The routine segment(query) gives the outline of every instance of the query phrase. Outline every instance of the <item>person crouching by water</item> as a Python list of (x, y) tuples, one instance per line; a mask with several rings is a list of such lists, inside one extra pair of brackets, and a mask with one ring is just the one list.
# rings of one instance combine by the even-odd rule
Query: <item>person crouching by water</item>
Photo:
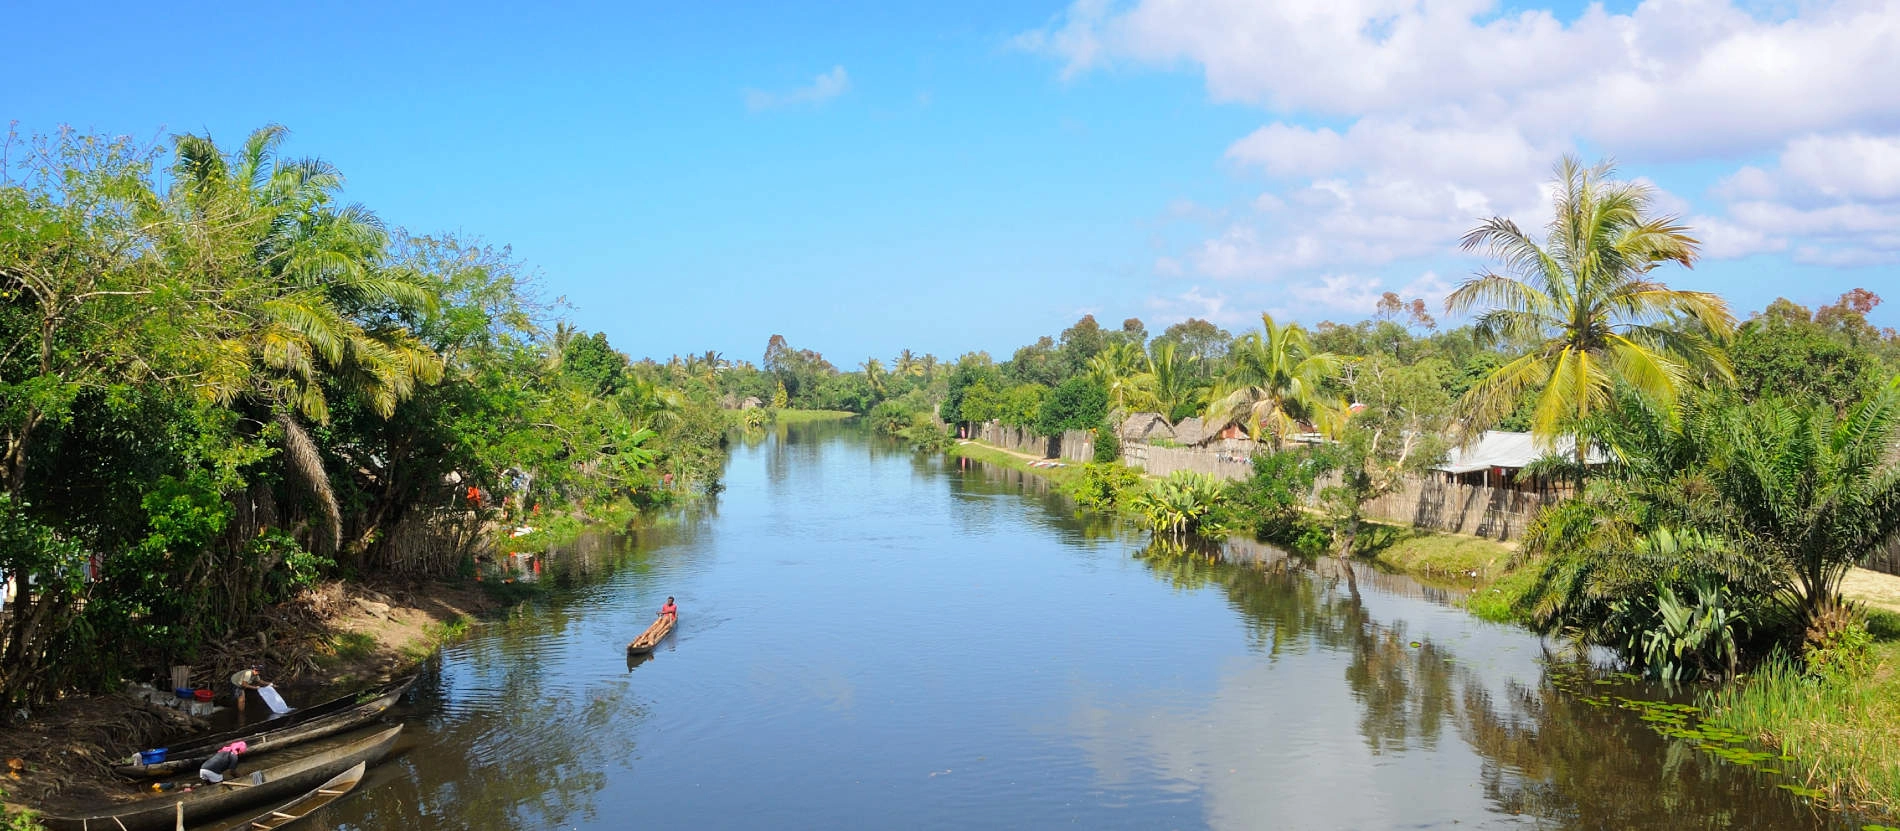
[(233, 686), (238, 710), (242, 713), (245, 708), (248, 696), (246, 691), (259, 690), (272, 684), (262, 678), (261, 672), (264, 667), (260, 664), (255, 664), (247, 668), (234, 673), (229, 679)]
[(659, 617), (677, 619), (677, 608), (673, 597), (669, 596), (659, 613)]
[(240, 756), (249, 749), (244, 741), (237, 741), (221, 748), (204, 762), (200, 770), (200, 776), (205, 782), (215, 784), (222, 782), (228, 776), (233, 774)]

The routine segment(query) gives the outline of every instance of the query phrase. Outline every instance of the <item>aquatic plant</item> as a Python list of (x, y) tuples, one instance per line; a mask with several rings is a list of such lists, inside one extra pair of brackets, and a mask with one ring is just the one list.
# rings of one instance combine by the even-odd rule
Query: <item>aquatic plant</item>
[(1200, 536), (1221, 536), (1228, 531), (1220, 516), (1225, 505), (1226, 483), (1214, 476), (1190, 471), (1177, 471), (1137, 495), (1131, 506), (1156, 535), (1166, 534), (1176, 540)]

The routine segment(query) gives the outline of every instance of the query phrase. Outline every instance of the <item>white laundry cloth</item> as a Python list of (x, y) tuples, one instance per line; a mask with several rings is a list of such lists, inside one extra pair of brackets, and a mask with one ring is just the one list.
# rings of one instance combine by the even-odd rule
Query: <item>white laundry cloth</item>
[(288, 712), (292, 709), (275, 689), (274, 686), (266, 686), (259, 689), (258, 693), (274, 713), (280, 714)]

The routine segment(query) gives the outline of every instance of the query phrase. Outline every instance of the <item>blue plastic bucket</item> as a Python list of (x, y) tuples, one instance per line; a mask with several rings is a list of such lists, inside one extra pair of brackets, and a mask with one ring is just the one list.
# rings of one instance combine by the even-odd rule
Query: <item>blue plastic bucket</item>
[(156, 764), (164, 761), (169, 748), (158, 748), (139, 752), (138, 756), (141, 764), (148, 765)]
[(175, 688), (174, 691), (176, 697), (183, 699), (189, 699), (193, 698), (194, 690), (190, 688)]

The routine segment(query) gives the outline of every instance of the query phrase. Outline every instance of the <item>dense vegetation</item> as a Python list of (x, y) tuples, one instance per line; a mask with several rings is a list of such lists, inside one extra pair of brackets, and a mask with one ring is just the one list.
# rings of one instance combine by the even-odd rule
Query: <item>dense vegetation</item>
[(321, 160), (284, 155), (285, 131), (272, 125), (230, 148), (187, 134), (158, 149), (76, 132), (10, 141), (0, 180), (0, 574), (15, 589), (0, 631), (0, 700), (32, 702), (72, 688), (101, 688), (138, 671), (184, 662), (211, 640), (240, 631), (266, 605), (325, 575), (436, 577), (469, 568), (469, 544), (491, 520), (564, 512), (611, 499), (653, 506), (715, 487), (724, 423), (714, 363), (632, 364), (599, 334), (585, 335), (558, 321), (508, 251), (453, 237), (424, 237), (386, 228), (367, 207), (341, 202), (341, 174)]
[[(1533, 523), (1501, 607), (1541, 631), (1617, 648), (1633, 665), (1671, 679), (1726, 674), (1770, 654), (1836, 680), (1866, 663), (1865, 615), (1840, 598), (1840, 579), (1900, 528), (1900, 336), (1866, 321), (1881, 298), (1860, 288), (1815, 311), (1782, 299), (1740, 322), (1717, 295), (1671, 289), (1658, 276), (1699, 256), (1693, 230), (1653, 212), (1651, 189), (1568, 159), (1558, 168), (1553, 219), (1540, 236), (1494, 217), (1463, 240), (1495, 265), (1457, 288), (1447, 306), (1473, 322), (1442, 330), (1421, 299), (1384, 295), (1367, 321), (1306, 327), (1267, 316), (1239, 336), (1192, 318), (1152, 336), (1138, 318), (1105, 329), (1090, 315), (999, 360), (977, 351), (950, 362), (908, 350), (845, 369), (774, 334), (757, 365), (711, 352), (640, 362), (558, 319), (505, 248), (387, 229), (367, 207), (341, 202), (341, 175), (321, 160), (284, 156), (285, 131), (267, 126), (232, 149), (186, 134), (159, 148), (75, 133), (11, 141), (0, 174), (0, 572), (17, 593), (0, 625), (0, 699), (31, 702), (188, 659), (208, 642), (241, 630), (265, 606), (322, 577), (438, 577), (466, 569), (485, 524), (618, 502), (654, 507), (715, 489), (726, 429), (759, 427), (787, 408), (861, 413), (877, 432), (935, 451), (993, 421), (1041, 436), (1093, 430), (1098, 459), (1062, 477), (1084, 507), (1126, 513), (1178, 544), (1237, 532), (1348, 557), (1365, 548), (1363, 508), (1485, 429), (1530, 430), (1553, 453), (1532, 472), (1574, 494)], [(1258, 442), (1251, 476), (1235, 483), (1184, 473), (1153, 481), (1120, 463), (1120, 424), (1148, 412), (1199, 438), (1243, 435)]]

